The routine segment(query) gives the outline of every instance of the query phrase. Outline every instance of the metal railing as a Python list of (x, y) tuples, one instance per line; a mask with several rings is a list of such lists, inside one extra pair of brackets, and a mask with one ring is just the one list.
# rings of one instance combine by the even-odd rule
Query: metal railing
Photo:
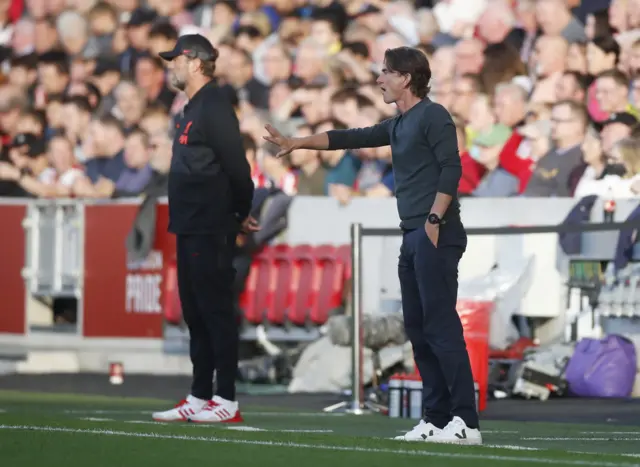
[(56, 201), (38, 201), (29, 204), (23, 226), (26, 233), (26, 256), (25, 267), (22, 272), (28, 290), (33, 296), (76, 297), (81, 293), (83, 270), (82, 260), (84, 207), (81, 202), (56, 200)]

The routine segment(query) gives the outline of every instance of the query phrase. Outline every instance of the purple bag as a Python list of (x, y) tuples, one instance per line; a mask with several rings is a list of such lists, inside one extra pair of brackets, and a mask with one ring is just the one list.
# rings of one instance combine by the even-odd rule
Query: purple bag
[(582, 339), (577, 345), (566, 369), (565, 377), (569, 386), (569, 392), (573, 395), (581, 397), (608, 398), (621, 398), (630, 396), (633, 389), (637, 369), (636, 354), (634, 344), (622, 336), (611, 335), (601, 340), (591, 339)]

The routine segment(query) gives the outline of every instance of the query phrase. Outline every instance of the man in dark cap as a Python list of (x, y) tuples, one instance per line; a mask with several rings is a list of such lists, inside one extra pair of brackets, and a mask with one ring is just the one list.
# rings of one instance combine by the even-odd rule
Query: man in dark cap
[[(232, 264), (237, 236), (241, 228), (245, 233), (257, 230), (257, 224), (250, 214), (254, 188), (244, 150), (238, 121), (229, 99), (213, 80), (218, 51), (202, 35), (185, 35), (180, 37), (173, 50), (158, 55), (169, 63), (169, 80), (173, 87), (186, 93), (189, 100), (176, 124), (168, 186), (169, 210), (169, 231), (177, 236), (178, 285), (183, 314), (190, 333), (190, 355), (193, 366), (193, 380), (190, 395), (173, 409), (152, 414), (155, 421), (188, 421), (206, 423), (242, 421), (235, 395), (235, 380), (237, 372), (239, 331), (234, 309), (234, 269)], [(214, 372), (216, 376), (216, 392), (212, 391)]]

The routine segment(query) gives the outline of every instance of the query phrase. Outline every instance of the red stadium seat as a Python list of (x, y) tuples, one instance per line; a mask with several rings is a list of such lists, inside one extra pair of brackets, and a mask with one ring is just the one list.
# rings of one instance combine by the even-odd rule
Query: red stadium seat
[(288, 321), (293, 324), (299, 326), (303, 326), (306, 324), (310, 309), (310, 298), (313, 282), (313, 277), (316, 266), (313, 255), (313, 248), (308, 245), (300, 245), (292, 248), (291, 255), (293, 265), (291, 282), (289, 290), (289, 306), (287, 314)]
[(182, 311), (178, 288), (177, 271), (177, 264), (175, 260), (172, 260), (168, 265), (165, 274), (163, 304), (164, 315), (167, 322), (174, 325), (180, 325), (182, 321)]
[(324, 245), (316, 248), (314, 253), (316, 267), (311, 302), (311, 309), (310, 318), (312, 322), (318, 325), (324, 325), (331, 314), (337, 310), (342, 306), (343, 293), (345, 281), (345, 263), (338, 255), (338, 249), (330, 245)]
[(273, 261), (274, 249), (267, 247), (254, 257), (246, 283), (245, 288), (240, 298), (239, 304), (244, 313), (246, 321), (253, 324), (261, 324), (264, 318), (267, 306), (270, 278), (273, 268)]
[(344, 280), (350, 280), (352, 276), (352, 266), (351, 245), (347, 244), (348, 245), (342, 245), (337, 248), (337, 256), (341, 262), (342, 261), (345, 266), (344, 272), (345, 274)]
[(284, 324), (291, 297), (290, 290), (293, 271), (293, 261), (291, 255), (291, 248), (287, 245), (278, 245), (273, 247), (273, 264), (269, 280), (269, 286), (267, 300), (267, 310), (266, 319), (271, 324), (280, 325)]

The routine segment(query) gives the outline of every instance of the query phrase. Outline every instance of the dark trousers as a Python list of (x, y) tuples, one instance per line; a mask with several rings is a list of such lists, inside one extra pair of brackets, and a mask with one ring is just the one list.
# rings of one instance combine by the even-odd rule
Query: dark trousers
[(466, 234), (460, 222), (441, 224), (437, 249), (428, 238), (424, 228), (405, 232), (399, 258), (399, 275), (406, 334), (412, 344), (416, 363), (423, 381), (423, 404), (425, 421), (432, 423), (441, 429), (455, 416), (462, 418), (471, 429), (479, 427), (478, 417), (476, 409), (474, 383), (460, 319), (456, 309), (458, 282), (458, 265), (466, 246)]
[(235, 382), (238, 366), (238, 350), (239, 332), (234, 306), (234, 283), (235, 271), (232, 264), (235, 245), (235, 235), (177, 235), (177, 267), (179, 292), (184, 318), (190, 333), (190, 355), (193, 366), (193, 378), (191, 395), (201, 399), (212, 399), (214, 370), (216, 374), (216, 395), (228, 400), (235, 400)]

